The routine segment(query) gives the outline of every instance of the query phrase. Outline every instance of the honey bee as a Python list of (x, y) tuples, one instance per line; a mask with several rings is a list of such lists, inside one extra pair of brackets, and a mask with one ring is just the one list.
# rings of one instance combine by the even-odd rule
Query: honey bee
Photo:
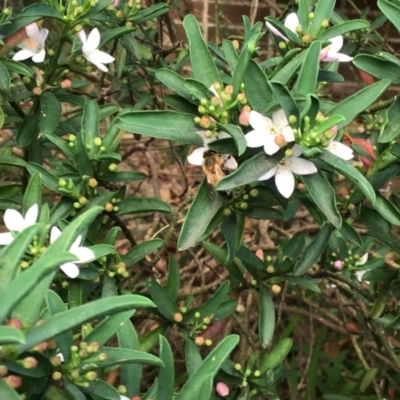
[(224, 165), (227, 160), (222, 155), (209, 150), (205, 152), (203, 156), (204, 158), (202, 166), (204, 172), (207, 178), (208, 183), (213, 187), (217, 184), (219, 180), (226, 176), (223, 171)]

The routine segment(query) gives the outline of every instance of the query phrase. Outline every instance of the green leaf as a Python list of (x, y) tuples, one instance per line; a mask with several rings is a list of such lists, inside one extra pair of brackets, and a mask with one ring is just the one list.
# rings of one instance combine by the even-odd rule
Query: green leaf
[(238, 151), (238, 155), (240, 156), (245, 152), (247, 147), (247, 143), (244, 135), (240, 127), (236, 125), (231, 124), (227, 124), (223, 125), (217, 124), (218, 128), (228, 133), (232, 138), (235, 143), (236, 146)]
[(302, 257), (295, 267), (293, 272), (295, 276), (303, 275), (317, 261), (325, 249), (327, 245), (334, 227), (330, 224), (325, 224), (320, 230), (306, 249)]
[(363, 54), (359, 54), (354, 58), (353, 62), (356, 66), (358, 68), (375, 77), (379, 79), (389, 79), (392, 83), (396, 84), (400, 84), (400, 66), (393, 62), (378, 55)]
[(274, 168), (283, 156), (283, 152), (281, 151), (272, 156), (268, 156), (263, 152), (261, 152), (250, 159), (242, 163), (234, 172), (219, 180), (215, 187), (216, 190), (223, 191), (230, 190), (254, 182), (271, 169)]
[(57, 127), (61, 119), (61, 114), (62, 110), (60, 101), (57, 98), (52, 92), (46, 91), (41, 95), (40, 100), (39, 125), (40, 131), (44, 134), (48, 133), (52, 134)]
[(106, 181), (119, 182), (134, 182), (145, 179), (148, 176), (144, 174), (144, 173), (136, 171), (123, 171), (119, 172), (111, 172), (104, 174), (101, 175), (101, 179)]
[(99, 107), (96, 100), (91, 100), (85, 103), (82, 117), (83, 143), (85, 145), (93, 145), (95, 138), (99, 136), (99, 122), (100, 120)]
[(347, 240), (352, 243), (356, 246), (361, 247), (363, 244), (361, 237), (360, 237), (355, 229), (350, 225), (344, 221), (343, 221), (342, 225), (340, 229), (340, 234)]
[(101, 38), (100, 43), (98, 47), (100, 47), (112, 40), (114, 40), (128, 33), (132, 32), (136, 30), (136, 28), (132, 27), (124, 27), (126, 26), (107, 30), (101, 34)]
[(241, 214), (242, 214), (250, 218), (263, 220), (264, 219), (280, 219), (282, 218), (282, 214), (276, 209), (275, 208), (262, 205), (255, 204), (255, 205), (250, 204), (247, 208), (243, 210), (239, 210)]
[(273, 93), (268, 81), (267, 77), (263, 71), (260, 67), (254, 60), (250, 60), (246, 71), (244, 76), (245, 84), (245, 90), (246, 96), (253, 110), (265, 115), (269, 107), (269, 103), (273, 101)]
[(0, 326), (0, 343), (1, 345), (12, 344), (21, 344), (25, 342), (25, 338), (23, 333), (22, 331), (12, 327), (8, 326)]
[(399, 135), (400, 131), (400, 99), (398, 96), (393, 104), (389, 108), (387, 112), (386, 122), (381, 126), (381, 128), (378, 140), (379, 143), (387, 143), (393, 140)]
[(307, 190), (314, 202), (324, 214), (328, 220), (338, 229), (340, 229), (342, 222), (341, 216), (337, 209), (336, 204), (336, 195), (335, 191), (321, 171), (319, 171), (311, 175), (306, 175), (300, 176)]
[(292, 42), (296, 43), (298, 45), (302, 46), (302, 43), (300, 37), (295, 33), (286, 27), (280, 22), (274, 18), (269, 16), (265, 18), (266, 22), (268, 22), (285, 36)]
[(160, 239), (154, 239), (152, 240), (148, 240), (141, 243), (132, 248), (129, 252), (122, 257), (123, 261), (127, 264), (128, 267), (132, 266), (136, 264), (145, 257), (152, 252), (156, 250), (166, 243)]
[(275, 327), (275, 310), (273, 302), (271, 297), (267, 288), (262, 285), (261, 284), (259, 294), (259, 331), (260, 341), (263, 348), (267, 348), (271, 341), (274, 333)]
[(132, 213), (153, 212), (161, 212), (172, 213), (172, 210), (169, 204), (161, 200), (152, 198), (129, 198), (121, 201), (118, 205), (119, 208), (118, 215), (128, 214)]
[(194, 16), (189, 14), (185, 16), (183, 23), (189, 45), (190, 58), (193, 75), (193, 78), (198, 80), (204, 84), (208, 89), (214, 82), (222, 83), (221, 79), (215, 64), (203, 39), (199, 25)]
[(282, 363), (285, 359), (289, 353), (292, 346), (292, 338), (285, 338), (278, 343), (261, 362), (261, 363), (258, 369), (262, 375), (269, 370), (272, 370)]
[(195, 132), (202, 129), (195, 123), (193, 115), (180, 113), (171, 111), (125, 111), (118, 116), (116, 126), (120, 129), (129, 132), (145, 135), (151, 137), (176, 141), (202, 147), (203, 143), (199, 135)]
[(5, 381), (6, 380), (1, 379), (0, 382), (0, 398), (10, 400), (22, 400), (22, 397), (8, 385)]
[(18, 147), (23, 148), (27, 147), (32, 141), (38, 137), (39, 131), (39, 123), (37, 117), (34, 115), (27, 115), (24, 119), (19, 127), (18, 131), (16, 135), (16, 143)]
[(84, 387), (80, 386), (80, 390), (85, 393), (95, 395), (100, 397), (100, 399), (113, 400), (120, 400), (121, 397), (117, 389), (110, 385), (104, 381), (99, 379), (96, 379), (92, 381), (91, 380), (88, 387)]
[(75, 158), (75, 153), (73, 149), (68, 145), (66, 140), (63, 139), (56, 135), (49, 133), (44, 133), (43, 136), (52, 143), (70, 160), (74, 160)]
[[(103, 361), (96, 361), (100, 367), (107, 367), (109, 366), (127, 363), (140, 364), (146, 364), (158, 366), (163, 366), (163, 362), (157, 357), (151, 354), (141, 351), (129, 349), (110, 347), (101, 347), (101, 352), (107, 354), (107, 359)], [(87, 362), (90, 362), (90, 359), (87, 359)]]
[[(238, 62), (239, 58), (239, 57), (235, 48), (232, 41), (230, 40), (223, 40), (222, 45), (223, 54), (219, 56), (222, 58), (225, 58), (228, 64), (231, 71), (234, 71)], [(214, 52), (219, 52), (220, 48), (213, 43), (209, 42), (208, 45)]]
[(377, 4), (379, 8), (393, 24), (400, 33), (400, 7), (392, 2), (391, 2), (387, 0), (378, 0)]
[(326, 0), (318, 2), (314, 12), (314, 17), (312, 20), (309, 32), (313, 38), (318, 34), (321, 29), (322, 22), (325, 20), (329, 21), (334, 8), (336, 0)]
[(386, 306), (390, 291), (390, 282), (386, 282), (382, 287), (380, 287), (378, 295), (376, 297), (373, 307), (369, 316), (373, 319), (379, 318), (383, 312)]
[(32, 78), (33, 78), (33, 73), (31, 69), (29, 67), (22, 63), (15, 61), (11, 59), (1, 58), (0, 60), (3, 65), (10, 71)]
[(208, 301), (204, 304), (193, 309), (187, 315), (192, 315), (199, 310), (201, 318), (207, 317), (211, 317), (222, 303), (225, 301), (228, 295), (230, 286), (230, 282), (228, 280), (224, 282), (218, 288)]
[(30, 207), (36, 204), (40, 207), (42, 199), (42, 186), (41, 179), (39, 173), (36, 173), (31, 176), (23, 198), (23, 212), (27, 212)]
[(168, 276), (166, 286), (165, 288), (168, 293), (173, 300), (176, 300), (179, 291), (180, 285), (180, 275), (178, 262), (176, 258), (173, 254), (169, 254), (168, 269)]
[(167, 4), (163, 2), (159, 3), (156, 3), (152, 5), (142, 9), (139, 9), (129, 20), (133, 22), (135, 25), (142, 24), (147, 21), (152, 20), (153, 20), (159, 16), (164, 14), (168, 12), (169, 8)]
[(90, 343), (98, 342), (102, 346), (117, 332), (121, 325), (127, 322), (134, 314), (134, 310), (129, 310), (127, 311), (118, 313), (110, 316), (105, 319), (90, 332), (85, 338), (85, 342)]
[(159, 369), (158, 380), (157, 400), (172, 400), (174, 397), (174, 385), (175, 381), (174, 366), (174, 360), (172, 351), (168, 341), (165, 337), (160, 335), (160, 357), (165, 366)]
[(239, 341), (239, 335), (230, 335), (222, 340), (209, 354), (197, 369), (190, 376), (181, 389), (179, 393), (175, 398), (175, 400), (195, 400), (193, 394), (199, 393), (204, 383), (209, 379), (215, 376), (222, 364), (228, 357), (231, 352)]
[(60, 313), (53, 315), (51, 319), (45, 320), (41, 325), (35, 326), (26, 334), (26, 343), (18, 347), (19, 352), (25, 351), (36, 345), (68, 330), (76, 327), (84, 323), (94, 319), (113, 314), (138, 308), (151, 307), (155, 306), (152, 301), (142, 296), (128, 294), (115, 297), (100, 299)]
[(359, 217), (362, 222), (370, 229), (375, 230), (379, 232), (390, 234), (392, 227), (390, 223), (377, 211), (373, 209), (366, 207), (362, 206), (360, 212)]
[(5, 290), (16, 275), (20, 267), (20, 263), (33, 239), (36, 234), (44, 227), (43, 224), (34, 224), (36, 225), (29, 226), (16, 236), (14, 240), (6, 247), (4, 249), (1, 254), (0, 283), (0, 294)]
[(43, 185), (53, 190), (54, 191), (58, 191), (59, 185), (58, 183), (59, 179), (40, 165), (32, 162), (26, 165), (26, 167), (30, 174), (32, 175), (38, 172), (40, 176), (42, 181)]
[(379, 194), (377, 194), (376, 201), (374, 205), (375, 210), (379, 212), (387, 221), (396, 226), (400, 226), (400, 214), (398, 210), (393, 206), (393, 204)]
[(271, 86), (274, 93), (276, 99), (279, 103), (284, 111), (288, 119), (292, 114), (299, 120), (299, 110), (295, 101), (291, 94), (286, 86), (280, 83), (275, 82), (271, 82)]
[(0, 64), (0, 89), (1, 87), (4, 91), (9, 92), (11, 83), (11, 80), (10, 75), (7, 69), (3, 63), (1, 61)]
[(343, 23), (333, 26), (325, 30), (318, 36), (318, 40), (325, 41), (330, 39), (344, 34), (351, 31), (369, 28), (369, 24), (368, 21), (360, 19), (351, 19), (353, 20), (343, 22)]
[[(127, 389), (127, 395), (131, 397), (140, 393), (140, 386), (142, 371), (142, 365), (138, 364), (125, 364), (127, 363), (121, 365), (121, 373), (120, 378), (121, 382)], [(121, 325), (117, 333), (118, 337), (119, 346), (125, 349), (140, 350), (140, 345), (137, 334), (131, 321), (127, 320), (124, 324)]]
[(223, 202), (223, 198), (215, 192), (213, 190), (205, 179), (202, 183), (200, 186), (197, 194), (187, 214), (178, 239), (178, 250), (184, 250), (190, 248), (198, 242), (200, 238), (207, 228), (212, 219), (222, 206)]
[(380, 97), (390, 84), (389, 79), (385, 79), (372, 85), (368, 86), (354, 94), (348, 97), (344, 100), (332, 107), (327, 114), (327, 116), (336, 115), (342, 115), (346, 119), (338, 124), (338, 129), (341, 129), (349, 124), (361, 113), (379, 97)]
[(314, 93), (317, 85), (317, 81), (320, 61), (321, 43), (318, 41), (312, 43), (310, 47), (308, 48), (306, 57), (304, 63), (301, 68), (297, 82), (295, 90), (296, 93), (305, 96), (311, 93)]
[(151, 297), (154, 302), (156, 306), (158, 311), (168, 320), (172, 322), (174, 321), (174, 315), (180, 312), (178, 307), (175, 302), (166, 290), (159, 284), (153, 279), (146, 279), (146, 285)]
[(371, 203), (374, 204), (376, 199), (376, 195), (374, 190), (371, 185), (361, 173), (349, 163), (326, 150), (323, 150), (320, 158), (328, 164), (344, 175), (356, 185), (362, 192)]
[[(274, 75), (272, 79), (271, 77), (271, 82), (275, 82), (280, 83), (283, 85), (287, 85), (289, 81), (293, 78), (297, 71), (302, 65), (306, 56), (307, 52), (302, 52), (299, 54), (277, 72)], [(292, 53), (295, 54), (297, 53)]]
[[(321, 293), (321, 290), (315, 281), (309, 277), (305, 276), (302, 277), (290, 275), (287, 275), (283, 278), (285, 279), (291, 283), (297, 285), (301, 286), (307, 289), (316, 293)], [(274, 279), (273, 277), (272, 280)]]
[(0, 165), (6, 165), (25, 168), (27, 164), (26, 163), (23, 159), (12, 155), (6, 155), (0, 154)]
[(237, 62), (232, 75), (231, 85), (233, 86), (234, 90), (232, 96), (234, 100), (240, 92), (240, 87), (243, 82), (246, 71), (249, 63), (257, 47), (258, 42), (264, 34), (260, 33), (252, 37), (251, 38), (242, 49), (240, 56)]
[(160, 68), (155, 74), (156, 78), (165, 85), (171, 89), (176, 93), (183, 97), (190, 102), (193, 102), (192, 96), (189, 93), (185, 88), (185, 79), (177, 73), (171, 70), (164, 68)]

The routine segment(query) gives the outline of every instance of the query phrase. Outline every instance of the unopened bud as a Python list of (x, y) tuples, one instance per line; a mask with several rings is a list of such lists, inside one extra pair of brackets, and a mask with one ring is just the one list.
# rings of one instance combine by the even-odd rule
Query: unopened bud
[(268, 266), (266, 270), (267, 270), (267, 272), (271, 274), (275, 272), (274, 266), (270, 265), (271, 266)]
[(97, 187), (98, 183), (96, 179), (94, 178), (90, 178), (88, 181), (88, 185), (93, 188)]
[(42, 93), (42, 91), (40, 87), (34, 87), (32, 90), (33, 95), (38, 96), (40, 96)]
[(250, 111), (246, 110), (242, 110), (239, 116), (239, 123), (244, 126), (249, 126), (249, 123)]
[(175, 313), (173, 317), (173, 318), (175, 322), (180, 323), (183, 319), (183, 317), (181, 313)]
[(197, 338), (196, 336), (195, 342), (197, 346), (203, 346), (205, 341), (206, 340), (202, 337), (198, 336)]
[(322, 28), (326, 29), (329, 25), (329, 21), (328, 19), (324, 19), (321, 23), (321, 28)]
[(100, 137), (96, 137), (94, 140), (94, 143), (96, 147), (100, 147), (102, 144), (102, 139)]
[(113, 172), (116, 171), (117, 167), (117, 164), (113, 163), (111, 163), (108, 167), (109, 171)]
[(26, 357), (26, 358), (22, 360), (22, 366), (27, 369), (33, 369), (37, 367), (38, 363), (38, 361), (33, 357)]
[(62, 379), (62, 375), (61, 372), (57, 371), (55, 371), (52, 375), (52, 379), (55, 381), (61, 380)]
[(303, 43), (306, 44), (310, 44), (312, 41), (312, 36), (308, 34), (304, 34), (306, 35), (303, 35), (302, 40)]
[(212, 340), (208, 339), (205, 340), (205, 345), (209, 347), (210, 346), (212, 345)]
[(281, 287), (278, 285), (273, 285), (271, 289), (273, 293), (277, 294), (281, 292)]

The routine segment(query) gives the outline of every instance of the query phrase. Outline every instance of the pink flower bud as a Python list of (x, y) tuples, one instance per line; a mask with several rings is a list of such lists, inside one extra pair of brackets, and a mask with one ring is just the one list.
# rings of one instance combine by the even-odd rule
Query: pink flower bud
[(250, 111), (246, 110), (244, 110), (240, 113), (239, 118), (239, 123), (244, 126), (248, 126), (249, 124), (249, 119)]
[(221, 397), (225, 397), (229, 395), (229, 387), (223, 382), (218, 382), (216, 386), (216, 391)]
[(335, 269), (339, 270), (339, 271), (343, 269), (344, 266), (342, 261), (341, 260), (337, 260), (333, 263), (335, 264), (333, 265)]

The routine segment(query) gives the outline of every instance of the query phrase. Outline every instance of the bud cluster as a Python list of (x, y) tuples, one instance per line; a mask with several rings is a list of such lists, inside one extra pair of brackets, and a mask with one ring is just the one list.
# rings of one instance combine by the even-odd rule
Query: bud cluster
[(337, 132), (337, 128), (335, 125), (327, 130), (321, 132), (321, 129), (319, 129), (322, 125), (327, 119), (320, 113), (316, 116), (315, 121), (313, 128), (310, 127), (310, 118), (306, 115), (303, 120), (303, 125), (301, 133), (301, 143), (310, 148), (315, 147), (326, 147), (329, 145), (329, 141), (333, 139)]

